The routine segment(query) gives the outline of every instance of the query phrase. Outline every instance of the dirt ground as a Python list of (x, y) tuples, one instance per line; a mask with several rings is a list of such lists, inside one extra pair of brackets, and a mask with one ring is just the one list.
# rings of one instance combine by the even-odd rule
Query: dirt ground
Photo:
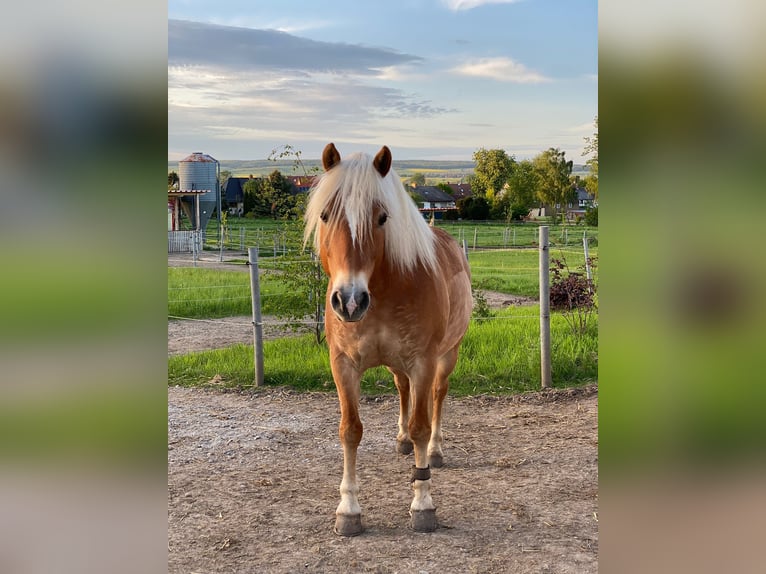
[[(396, 454), (397, 399), (393, 396), (363, 398), (360, 405), (364, 431), (357, 464), (365, 532), (356, 538), (341, 538), (332, 533), (342, 471), (342, 454), (337, 432), (339, 409), (335, 393), (297, 393), (278, 388), (239, 393), (175, 387), (168, 388), (168, 572), (173, 573), (490, 573), (594, 573), (598, 571), (598, 491), (597, 384), (573, 389), (551, 390), (508, 397), (448, 398), (444, 408), (445, 467), (433, 470), (432, 491), (440, 527), (433, 534), (414, 533), (409, 527), (408, 507), (413, 494), (408, 480), (414, 457)], [(169, 321), (168, 353), (174, 354), (253, 341), (249, 316), (211, 322)], [(486, 295), (493, 308), (527, 301), (500, 294)], [(266, 336), (284, 335), (277, 329)]]
[(433, 470), (433, 495), (440, 527), (431, 534), (414, 533), (407, 524), (411, 490), (408, 482), (412, 457), (396, 454), (395, 441), (398, 404), (394, 396), (362, 400), (361, 415), (365, 426), (358, 463), (365, 533), (346, 540), (332, 533), (342, 471), (342, 454), (337, 434), (339, 411), (335, 394), (301, 394), (275, 389), (242, 394), (198, 389), (170, 388), (168, 395), (168, 525), (169, 573), (313, 572), (446, 573), (486, 572), (597, 573), (598, 540), (597, 447), (597, 387), (592, 386), (498, 398), (447, 399), (445, 414), (445, 467)]

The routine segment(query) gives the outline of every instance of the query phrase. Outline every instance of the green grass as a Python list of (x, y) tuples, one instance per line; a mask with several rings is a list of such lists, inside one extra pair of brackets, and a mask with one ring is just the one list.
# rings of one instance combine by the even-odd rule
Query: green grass
[[(538, 308), (530, 306), (509, 308), (498, 314), (495, 320), (473, 321), (464, 340), (456, 370), (451, 377), (451, 395), (458, 396), (481, 394), (511, 394), (539, 388), (540, 365)], [(305, 391), (323, 391), (334, 390), (326, 345), (315, 345), (311, 336), (271, 340), (264, 343), (264, 377), (266, 386), (286, 386)], [(170, 385), (248, 388), (253, 387), (253, 346), (237, 345), (229, 348), (170, 357), (168, 361), (168, 381)], [(565, 387), (591, 382), (597, 379), (597, 321), (594, 317), (587, 333), (579, 337), (574, 336), (561, 315), (552, 314), (552, 369), (554, 387)], [(363, 394), (391, 394), (395, 392), (391, 375), (383, 367), (366, 371), (361, 384)], [(223, 378), (221, 383), (209, 383), (217, 374)]]
[[(465, 240), (469, 249), (474, 247), (474, 237), (476, 248), (519, 247), (534, 247), (538, 240), (538, 223), (510, 224), (499, 221), (452, 221), (436, 220), (435, 225), (451, 234), (459, 241)], [(242, 239), (245, 246), (259, 246), (263, 255), (267, 257), (274, 248), (275, 238), (279, 246), (286, 240), (286, 248), (292, 252), (300, 251), (302, 247), (302, 232), (299, 228), (301, 222), (276, 220), (268, 218), (251, 219), (228, 216), (227, 224), (229, 229), (228, 237), (224, 247), (228, 249), (239, 249)], [(578, 226), (549, 225), (549, 236), (551, 243), (555, 245), (581, 248), (583, 232), (589, 237), (591, 247), (598, 244), (598, 228)], [(218, 248), (218, 221), (212, 218), (207, 224), (207, 247), (211, 249)], [(285, 229), (293, 230), (285, 239)], [(245, 230), (242, 237), (240, 229)]]
[[(189, 318), (215, 318), (250, 314), (252, 311), (250, 289), (250, 277), (245, 266), (242, 272), (194, 268), (168, 268), (168, 315)], [(272, 276), (262, 275), (260, 279), (262, 314), (272, 314), (279, 308), (283, 308), (300, 295), (290, 291)]]
[[(168, 315), (192, 318), (213, 318), (251, 314), (250, 281), (246, 266), (240, 271), (217, 270), (201, 268), (168, 268)], [(537, 298), (539, 292), (538, 253), (537, 249), (509, 249), (505, 250), (468, 251), (472, 274), (472, 284), (475, 289), (497, 291), (503, 293)], [(263, 314), (274, 314), (280, 309), (299, 306), (298, 298), (302, 295), (286, 288), (274, 274), (262, 274), (260, 279), (262, 310)], [(550, 253), (552, 258), (565, 257), (572, 271), (584, 263), (584, 257), (580, 247), (557, 248), (553, 247)], [(281, 258), (265, 258), (260, 260), (260, 268), (279, 270)], [(598, 255), (598, 247), (593, 247), (590, 251), (591, 255)]]
[[(502, 293), (520, 295), (535, 298), (539, 297), (539, 253), (537, 249), (504, 249), (506, 250), (469, 251), (468, 259), (471, 267), (473, 289), (497, 291)], [(584, 255), (581, 247), (552, 247), (550, 251), (550, 258), (565, 259), (572, 271), (576, 271), (578, 267), (584, 264)], [(598, 255), (598, 250), (595, 246), (588, 251), (591, 257)], [(596, 267), (594, 275), (596, 278), (598, 269)]]

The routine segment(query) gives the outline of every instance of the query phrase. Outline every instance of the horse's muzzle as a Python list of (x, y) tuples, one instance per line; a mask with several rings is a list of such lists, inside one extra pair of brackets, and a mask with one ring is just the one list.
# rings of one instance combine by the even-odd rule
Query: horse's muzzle
[(335, 290), (331, 296), (331, 306), (336, 315), (344, 322), (355, 322), (361, 320), (368, 310), (370, 303), (370, 298), (368, 290), (358, 291), (354, 289), (341, 288)]

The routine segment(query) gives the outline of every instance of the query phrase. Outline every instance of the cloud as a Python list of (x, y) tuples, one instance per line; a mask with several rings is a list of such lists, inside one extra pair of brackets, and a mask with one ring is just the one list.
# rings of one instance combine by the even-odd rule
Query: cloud
[(535, 71), (531, 70), (509, 58), (501, 57), (496, 58), (487, 58), (469, 61), (449, 70), (452, 72), (460, 75), (489, 78), (500, 81), (524, 84), (535, 84), (549, 82), (552, 80)]
[(442, 0), (442, 3), (445, 5), (451, 10), (455, 11), (468, 10), (488, 4), (505, 4), (518, 2), (521, 0)]
[(420, 57), (395, 51), (352, 44), (322, 42), (296, 36), (275, 30), (254, 29), (178, 20), (168, 20), (168, 62), (170, 66), (198, 65), (238, 71), (272, 69), (300, 71), (308, 73), (321, 72), (363, 75), (377, 75), (377, 69), (406, 64), (416, 64), (423, 61)]

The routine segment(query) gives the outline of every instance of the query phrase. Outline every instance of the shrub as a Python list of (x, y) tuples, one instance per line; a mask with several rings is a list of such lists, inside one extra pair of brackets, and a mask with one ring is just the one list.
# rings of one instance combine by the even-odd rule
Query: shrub
[(598, 225), (598, 206), (587, 209), (585, 215), (585, 223), (590, 226), (597, 227)]
[[(591, 314), (596, 310), (596, 287), (593, 281), (588, 279), (583, 265), (578, 272), (570, 270), (565, 259), (551, 258), (551, 266), (550, 303), (551, 309), (560, 311), (575, 335), (581, 335), (586, 332)], [(596, 265), (596, 257), (589, 257), (588, 262), (592, 270)]]

